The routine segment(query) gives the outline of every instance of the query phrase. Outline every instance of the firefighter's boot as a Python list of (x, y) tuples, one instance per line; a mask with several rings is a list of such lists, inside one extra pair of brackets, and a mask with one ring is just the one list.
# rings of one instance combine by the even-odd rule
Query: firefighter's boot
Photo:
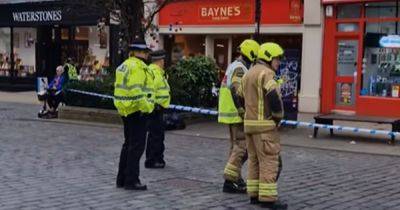
[(288, 207), (288, 205), (279, 201), (278, 199), (277, 201), (273, 202), (260, 202), (261, 207), (264, 208), (270, 209), (273, 210), (286, 210)]
[(223, 187), (223, 192), (228, 193), (246, 193), (246, 188), (245, 186), (241, 186), (239, 183), (226, 180), (225, 181)]

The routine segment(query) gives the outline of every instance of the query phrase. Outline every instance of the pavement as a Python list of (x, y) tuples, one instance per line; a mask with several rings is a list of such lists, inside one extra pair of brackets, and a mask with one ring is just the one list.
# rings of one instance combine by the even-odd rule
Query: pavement
[[(159, 170), (141, 169), (141, 178), (148, 186), (149, 190), (142, 192), (134, 192), (115, 188), (115, 180), (120, 150), (123, 136), (121, 127), (92, 123), (36, 119), (36, 112), (40, 109), (40, 105), (0, 102), (0, 209), (216, 209), (259, 209), (249, 204), (247, 196), (221, 193), (223, 167), (227, 158), (227, 139), (223, 138), (209, 138), (205, 134), (221, 135), (214, 127), (200, 130), (200, 126), (213, 126), (201, 124), (196, 127), (190, 127), (186, 130), (167, 132), (165, 157), (168, 167)], [(289, 204), (289, 209), (400, 209), (400, 172), (399, 157), (390, 155), (367, 154), (355, 152), (348, 152), (289, 145), (285, 143), (282, 150), (284, 166), (279, 183), (279, 194), (281, 199)], [(302, 133), (308, 130), (297, 133), (298, 129), (286, 130), (282, 134), (282, 141), (326, 142), (341, 143), (350, 147), (362, 144), (349, 145), (347, 137), (336, 136), (326, 141), (323, 135), (321, 139), (310, 139)], [(379, 148), (396, 148), (400, 146), (389, 146), (383, 142), (364, 143)], [(242, 174), (246, 174), (246, 166)]]

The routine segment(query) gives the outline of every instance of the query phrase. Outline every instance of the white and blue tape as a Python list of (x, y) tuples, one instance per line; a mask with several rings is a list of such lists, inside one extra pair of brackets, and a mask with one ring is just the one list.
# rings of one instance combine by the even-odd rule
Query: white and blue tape
[[(286, 120), (282, 120), (280, 124), (312, 128), (332, 129), (336, 131), (347, 131), (355, 133), (364, 133), (376, 135), (386, 135), (392, 137), (400, 136), (400, 132), (395, 132), (384, 130), (379, 130), (360, 128), (342, 126), (321, 124), (306, 122), (294, 121)], [(177, 105), (173, 105), (171, 104), (168, 109), (172, 109), (176, 110), (196, 113), (208, 115), (212, 115), (217, 116), (218, 114), (217, 110), (212, 110), (192, 107)], [(73, 89), (68, 89), (68, 91), (82, 94), (110, 99), (115, 98), (112, 96), (101, 94), (84, 91)]]

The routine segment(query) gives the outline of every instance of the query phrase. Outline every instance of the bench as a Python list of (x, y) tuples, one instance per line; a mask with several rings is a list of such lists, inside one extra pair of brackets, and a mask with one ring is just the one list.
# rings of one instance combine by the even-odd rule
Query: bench
[[(385, 124), (391, 124), (392, 126), (392, 132), (399, 132), (400, 130), (400, 119), (392, 118), (377, 117), (365, 116), (352, 115), (352, 116), (336, 114), (322, 114), (324, 115), (319, 115), (314, 117), (315, 123), (320, 124), (333, 125), (333, 121), (338, 120), (343, 121), (364, 122), (374, 123)], [(392, 134), (389, 144), (395, 144), (395, 136), (393, 135)], [(316, 138), (318, 133), (318, 127), (314, 127), (314, 135), (313, 133), (314, 138)], [(330, 129), (330, 135), (333, 136), (333, 129)]]

